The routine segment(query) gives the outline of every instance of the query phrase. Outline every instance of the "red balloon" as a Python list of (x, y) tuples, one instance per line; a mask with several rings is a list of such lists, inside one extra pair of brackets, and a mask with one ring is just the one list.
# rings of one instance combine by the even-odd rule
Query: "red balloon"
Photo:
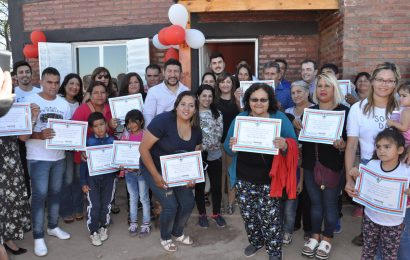
[(168, 44), (169, 45), (173, 45), (180, 44), (184, 43), (185, 39), (185, 29), (182, 27), (178, 25), (170, 25), (165, 32), (166, 41)]
[(162, 28), (159, 32), (158, 35), (158, 39), (161, 44), (164, 45), (169, 45), (169, 42), (168, 44), (166, 36), (166, 32), (168, 28), (169, 27), (164, 27), (166, 28)]
[(179, 54), (177, 50), (173, 48), (169, 48), (166, 53), (164, 58), (164, 62), (168, 61), (170, 59), (174, 59), (179, 60)]
[(46, 38), (45, 34), (41, 31), (33, 31), (30, 36), (30, 38), (32, 42), (34, 45), (38, 45), (39, 42), (46, 42)]
[(38, 56), (38, 47), (36, 45), (32, 44), (27, 44), (29, 45), (25, 45), (25, 47), (23, 49), (23, 53), (26, 58), (37, 58)]

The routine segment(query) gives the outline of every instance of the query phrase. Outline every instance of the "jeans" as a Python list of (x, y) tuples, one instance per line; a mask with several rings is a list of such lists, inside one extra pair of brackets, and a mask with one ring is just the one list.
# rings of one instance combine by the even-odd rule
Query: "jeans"
[(157, 187), (149, 171), (145, 168), (141, 166), (141, 172), (153, 193), (160, 203), (162, 207), (162, 210), (160, 216), (160, 234), (162, 240), (170, 240), (172, 236), (179, 237), (183, 234), (184, 227), (188, 220), (192, 212), (195, 203), (192, 189), (185, 186), (182, 186), (165, 189)]
[(138, 211), (138, 202), (140, 199), (143, 209), (143, 223), (150, 223), (150, 201), (148, 191), (148, 186), (145, 180), (140, 171), (134, 171), (130, 172), (126, 172), (125, 177), (127, 187), (129, 195), (129, 203), (130, 221), (136, 223), (137, 223), (138, 219), (137, 215)]
[(338, 203), (338, 197), (340, 193), (342, 187), (343, 179), (343, 173), (341, 177), (340, 184), (335, 188), (326, 188), (323, 190), (321, 190), (319, 185), (315, 182), (314, 178), (314, 174), (312, 170), (304, 169), (304, 179), (309, 196), (311, 200), (311, 214), (312, 234), (320, 234), (323, 220), (324, 220), (324, 228), (323, 235), (327, 237), (332, 238), (336, 224), (339, 218)]
[(31, 207), (33, 227), (33, 235), (34, 239), (44, 238), (44, 234), (43, 225), (44, 227), (45, 203), (47, 199), (48, 219), (48, 228), (53, 229), (57, 227), (58, 223), (60, 200), (60, 193), (62, 185), (64, 172), (66, 167), (66, 163), (65, 159), (60, 159), (62, 160), (53, 161), (28, 160), (28, 165), (29, 173), (31, 178), (32, 194)]
[(83, 193), (81, 189), (80, 182), (80, 164), (75, 164), (73, 152), (67, 150), (66, 155), (66, 166), (61, 194), (60, 203), (60, 214), (63, 218), (72, 216), (74, 214), (83, 214)]
[(407, 208), (404, 221), (403, 224), (404, 224), (404, 228), (401, 237), (400, 244), (398, 254), (398, 260), (405, 260), (409, 258), (410, 254), (410, 208)]
[(288, 199), (280, 202), (280, 211), (281, 221), (283, 228), (284, 233), (292, 234), (294, 230), (294, 226), (296, 214), (297, 204), (298, 206), (298, 200), (296, 199), (290, 200), (292, 199)]

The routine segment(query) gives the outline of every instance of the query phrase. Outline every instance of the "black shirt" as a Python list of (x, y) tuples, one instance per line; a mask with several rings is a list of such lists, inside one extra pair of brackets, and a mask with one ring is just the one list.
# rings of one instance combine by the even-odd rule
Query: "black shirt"
[(237, 107), (236, 103), (229, 100), (220, 99), (217, 103), (215, 103), (216, 106), (218, 110), (222, 112), (223, 118), (223, 134), (221, 140), (222, 144), (224, 142), (228, 131), (231, 124), (233, 120), (239, 113), (238, 107)]
[(269, 174), (272, 164), (273, 159), (274, 155), (254, 153), (244, 152), (238, 152), (237, 163), (237, 179), (245, 181), (255, 184), (261, 185), (270, 184), (271, 180)]

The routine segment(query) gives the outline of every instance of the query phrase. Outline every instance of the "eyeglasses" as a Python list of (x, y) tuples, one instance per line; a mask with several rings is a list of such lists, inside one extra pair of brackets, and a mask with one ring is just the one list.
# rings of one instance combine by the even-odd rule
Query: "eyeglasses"
[(381, 78), (376, 78), (374, 79), (377, 83), (384, 84), (391, 86), (396, 84), (396, 80), (385, 80)]
[(258, 102), (265, 103), (269, 101), (269, 99), (265, 98), (259, 98), (261, 99), (255, 98), (251, 98), (250, 101), (256, 103)]
[(101, 79), (106, 78), (104, 79), (109, 79), (110, 76), (107, 74), (105, 75), (99, 75), (98, 74), (97, 79)]

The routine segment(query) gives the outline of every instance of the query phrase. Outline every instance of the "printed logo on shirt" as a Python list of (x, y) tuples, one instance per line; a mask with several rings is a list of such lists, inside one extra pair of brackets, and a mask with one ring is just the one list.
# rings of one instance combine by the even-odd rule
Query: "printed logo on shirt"
[(380, 127), (378, 128), (382, 130), (386, 128), (387, 127), (386, 120), (385, 116), (383, 116), (375, 115), (374, 118), (375, 121), (378, 125)]

